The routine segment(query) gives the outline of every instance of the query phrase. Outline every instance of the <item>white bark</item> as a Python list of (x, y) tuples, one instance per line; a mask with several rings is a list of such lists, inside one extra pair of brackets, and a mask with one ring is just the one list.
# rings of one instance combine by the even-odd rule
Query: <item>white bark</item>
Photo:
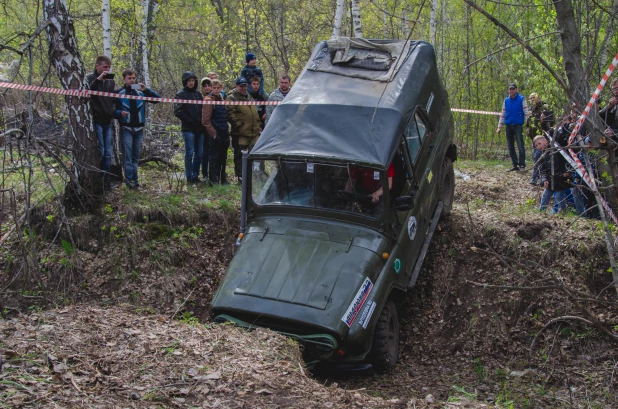
[(360, 10), (360, 0), (352, 0), (352, 17), (354, 33), (354, 37), (359, 38), (363, 38)]
[(435, 47), (436, 43), (436, 30), (437, 24), (436, 20), (438, 5), (438, 0), (432, 0), (431, 6), (430, 17), (430, 40), (431, 44)]
[(387, 8), (388, 8), (388, 4), (387, 0), (385, 0), (384, 3), (382, 12), (383, 14), (384, 35), (384, 39), (388, 39), (392, 37), (389, 36), (388, 17)]
[(150, 0), (143, 0), (143, 9), (142, 30), (141, 37), (142, 59), (142, 68), (144, 83), (147, 87), (150, 87), (149, 63), (148, 56), (148, 35), (150, 4)]
[(334, 24), (333, 29), (333, 38), (335, 38), (339, 37), (344, 7), (344, 0), (337, 0), (336, 7)]
[(111, 60), (112, 57), (111, 48), (111, 37), (110, 8), (110, 0), (102, 0), (102, 16), (103, 38), (103, 43), (104, 55), (108, 56)]
[[(103, 187), (103, 178), (97, 168), (100, 160), (98, 156), (98, 143), (93, 131), (92, 120), (89, 103), (87, 99), (75, 96), (66, 96), (68, 116), (68, 132), (72, 140), (73, 148), (73, 168), (77, 176), (78, 182), (69, 184), (66, 194), (71, 200), (77, 198), (80, 204), (89, 208), (97, 205), (96, 196), (102, 193)], [(49, 55), (50, 61), (54, 66), (63, 89), (87, 89), (88, 85), (85, 76), (85, 72), (77, 44), (73, 23), (69, 15), (65, 0), (42, 0), (43, 18), (51, 23), (45, 28), (49, 45)]]

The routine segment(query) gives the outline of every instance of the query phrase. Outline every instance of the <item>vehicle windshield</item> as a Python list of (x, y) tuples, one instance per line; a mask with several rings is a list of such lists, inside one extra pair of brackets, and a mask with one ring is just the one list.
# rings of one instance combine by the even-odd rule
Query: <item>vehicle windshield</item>
[(374, 193), (382, 189), (382, 172), (371, 168), (351, 166), (313, 163), (283, 160), (255, 160), (251, 162), (252, 168), (252, 198), (255, 204), (262, 206), (294, 206), (334, 210), (365, 215), (374, 218), (381, 216), (383, 212), (383, 199)]

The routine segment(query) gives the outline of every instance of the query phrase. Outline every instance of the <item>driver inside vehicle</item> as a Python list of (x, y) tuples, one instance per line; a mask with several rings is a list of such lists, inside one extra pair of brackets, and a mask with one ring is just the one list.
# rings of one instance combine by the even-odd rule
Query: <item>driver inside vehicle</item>
[[(349, 177), (346, 183), (345, 190), (364, 195), (367, 195), (371, 197), (371, 203), (375, 205), (378, 203), (383, 195), (383, 189), (381, 175), (380, 171), (368, 168), (360, 167), (351, 167)], [(392, 189), (393, 181), (395, 174), (393, 163), (390, 163), (388, 170), (388, 184), (389, 190)]]

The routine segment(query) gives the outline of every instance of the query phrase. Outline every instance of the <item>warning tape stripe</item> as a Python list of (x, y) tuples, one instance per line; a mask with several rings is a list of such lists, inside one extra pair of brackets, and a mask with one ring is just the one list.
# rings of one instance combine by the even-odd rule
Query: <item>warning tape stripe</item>
[(0, 82), (0, 88), (6, 88), (30, 91), (34, 91), (55, 94), (80, 97), (86, 97), (90, 95), (118, 98), (141, 100), (154, 102), (175, 103), (195, 104), (204, 105), (241, 105), (245, 106), (254, 105), (262, 105), (274, 106), (279, 104), (279, 101), (223, 101), (201, 100), (192, 100), (168, 98), (163, 98), (129, 95), (124, 95), (116, 93), (91, 90), (68, 90), (30, 85)]
[(472, 113), (488, 115), (501, 115), (501, 113), (499, 112), (485, 111), (479, 110), (463, 109), (455, 108), (451, 108), (451, 111), (455, 112)]
[[(570, 135), (568, 145), (571, 145), (598, 97), (606, 84), (613, 71), (618, 63), (618, 53), (617, 53), (596, 88), (586, 106), (583, 112), (578, 119)], [(587, 174), (586, 170), (572, 148), (568, 148), (569, 153), (576, 165), (575, 168), (580, 175), (594, 192), (598, 192), (598, 190), (595, 179)], [(616, 224), (618, 224), (618, 220), (605, 200), (601, 196), (600, 198), (601, 202), (605, 210)], [(561, 149), (562, 154), (566, 158), (566, 153)]]
[(606, 84), (614, 69), (618, 63), (618, 53), (617, 53), (606, 71), (587, 104), (582, 114), (577, 121), (573, 130), (569, 138), (569, 145), (572, 143), (579, 130), (584, 122), (594, 103), (600, 94)]
[[(582, 178), (591, 189), (596, 189), (596, 183), (592, 177), (589, 174), (583, 164), (577, 156), (573, 150), (574, 149), (569, 148), (568, 153), (563, 149), (559, 149), (560, 153)], [(611, 209), (608, 204), (603, 197), (600, 197), (601, 203), (606, 213), (610, 215), (614, 223), (618, 225), (618, 220)], [(560, 145), (553, 141), (552, 137), (546, 132), (545, 133), (546, 137), (552, 142), (555, 147), (560, 148), (562, 147)]]
[[(178, 103), (208, 105), (239, 105), (243, 106), (260, 105), (274, 106), (278, 105), (281, 101), (222, 101), (200, 100), (192, 100), (168, 98), (160, 98), (143, 96), (127, 95), (122, 95), (115, 93), (90, 90), (68, 90), (24, 84), (17, 84), (5, 82), (0, 82), (0, 88), (5, 88), (32, 91), (70, 96), (85, 97), (92, 95), (117, 98), (140, 100), (163, 103)], [(472, 113), (488, 115), (500, 115), (499, 112), (465, 109), (452, 108), (451, 111), (455, 112)]]

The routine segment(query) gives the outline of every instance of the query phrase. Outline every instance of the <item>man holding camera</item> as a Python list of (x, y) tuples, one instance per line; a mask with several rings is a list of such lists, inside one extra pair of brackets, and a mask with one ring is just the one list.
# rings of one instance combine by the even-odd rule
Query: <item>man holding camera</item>
[[(145, 106), (148, 101), (124, 98), (120, 95), (127, 95), (142, 96), (160, 98), (160, 95), (149, 89), (143, 83), (136, 83), (136, 72), (130, 69), (125, 69), (122, 74), (123, 75), (124, 87), (118, 91), (117, 108), (115, 112), (115, 116), (118, 120), (120, 124), (120, 134), (122, 146), (125, 183), (128, 189), (138, 189), (140, 186), (138, 180), (138, 163), (141, 151), (141, 145), (146, 117)], [(159, 101), (149, 101), (148, 102), (156, 103)]]
[[(100, 162), (100, 168), (104, 174), (104, 189), (107, 190), (111, 189), (110, 177), (112, 146), (112, 120), (114, 113), (114, 98), (98, 96), (93, 95), (90, 99), (94, 128), (98, 143)], [(108, 56), (102, 55), (96, 58), (94, 72), (86, 76), (86, 81), (88, 82), (90, 90), (106, 92), (115, 92), (114, 74), (110, 73), (112, 62)]]

